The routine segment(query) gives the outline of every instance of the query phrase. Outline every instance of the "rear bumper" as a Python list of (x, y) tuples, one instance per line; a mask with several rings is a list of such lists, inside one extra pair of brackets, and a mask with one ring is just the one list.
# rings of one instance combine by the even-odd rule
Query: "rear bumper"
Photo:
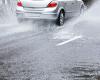
[(30, 8), (32, 9), (31, 11), (29, 7), (28, 10), (25, 9), (21, 7), (17, 7), (16, 14), (18, 18), (25, 18), (38, 19), (53, 19), (54, 20), (58, 18), (58, 15), (57, 8), (50, 8), (52, 9), (48, 8), (39, 8), (41, 9), (37, 8), (33, 9), (35, 8)]
[[(25, 12), (18, 12), (16, 14), (18, 18), (30, 18), (30, 19), (53, 19), (53, 20), (56, 20), (57, 19), (57, 14), (56, 13), (25, 13)], [(33, 16), (32, 14), (34, 14)], [(26, 14), (28, 14), (26, 15)], [(36, 15), (35, 14), (36, 14)], [(38, 14), (38, 15), (37, 15)]]

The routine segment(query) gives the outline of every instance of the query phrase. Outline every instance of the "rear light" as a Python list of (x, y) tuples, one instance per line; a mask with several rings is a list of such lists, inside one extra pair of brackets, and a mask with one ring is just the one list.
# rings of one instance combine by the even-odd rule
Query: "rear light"
[(23, 7), (22, 6), (22, 2), (20, 0), (18, 3), (17, 1), (17, 6)]
[(49, 3), (47, 7), (52, 8), (57, 6), (57, 2), (53, 1)]

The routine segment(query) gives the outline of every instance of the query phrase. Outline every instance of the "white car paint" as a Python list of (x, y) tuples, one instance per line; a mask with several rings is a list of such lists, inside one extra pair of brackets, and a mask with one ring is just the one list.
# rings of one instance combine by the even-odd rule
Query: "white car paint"
[[(16, 11), (18, 18), (27, 18), (40, 19), (57, 20), (60, 14), (60, 10), (61, 11), (63, 10), (65, 14), (65, 18), (68, 17), (70, 17), (78, 15), (81, 13), (82, 6), (85, 6), (82, 0), (17, 0), (20, 1), (22, 4), (22, 6), (17, 6)], [(47, 7), (49, 3), (53, 2), (52, 1), (57, 3), (57, 5), (58, 6), (54, 7), (49, 8), (51, 7)]]

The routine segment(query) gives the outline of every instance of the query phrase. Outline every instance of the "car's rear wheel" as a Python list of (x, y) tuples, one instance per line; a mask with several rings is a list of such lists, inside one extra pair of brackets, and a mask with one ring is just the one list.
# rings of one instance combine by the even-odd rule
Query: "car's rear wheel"
[(64, 25), (65, 19), (64, 11), (60, 11), (57, 21), (57, 25), (61, 26)]

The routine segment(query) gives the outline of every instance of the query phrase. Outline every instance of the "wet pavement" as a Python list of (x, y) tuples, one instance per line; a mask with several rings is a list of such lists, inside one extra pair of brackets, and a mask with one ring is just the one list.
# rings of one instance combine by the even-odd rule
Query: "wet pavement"
[[(81, 30), (77, 24), (76, 23), (77, 27), (73, 27), (73, 31), (71, 27), (64, 28), (67, 26), (61, 28), (47, 22), (47, 24), (43, 24), (46, 22), (41, 22), (37, 23), (38, 27), (36, 27), (36, 21), (35, 24), (35, 28), (34, 26), (34, 22), (29, 23), (25, 24), (19, 24), (14, 26), (4, 27), (0, 30), (4, 30), (0, 33), (3, 34), (5, 33), (5, 35), (0, 36), (0, 80), (99, 80), (100, 70), (100, 59), (99, 61), (100, 55), (100, 39), (98, 36), (97, 38), (88, 34), (88, 35), (84, 31), (82, 28)], [(58, 46), (57, 44), (73, 39), (75, 36), (79, 36), (79, 35), (83, 36), (80, 38)], [(83, 33), (79, 33), (80, 30)], [(50, 26), (46, 25), (49, 24)], [(45, 26), (40, 26), (43, 25)], [(78, 33), (77, 31), (78, 29)]]
[(80, 18), (76, 19), (69, 20), (61, 27), (56, 26), (53, 22), (43, 21), (26, 21), (22, 23), (17, 23), (12, 25), (8, 24), (4, 25), (0, 25), (0, 80), (100, 80), (100, 31), (100, 24), (99, 19), (90, 15), (89, 13), (92, 13), (96, 7), (94, 7), (86, 13), (85, 14), (85, 18), (83, 14)]

